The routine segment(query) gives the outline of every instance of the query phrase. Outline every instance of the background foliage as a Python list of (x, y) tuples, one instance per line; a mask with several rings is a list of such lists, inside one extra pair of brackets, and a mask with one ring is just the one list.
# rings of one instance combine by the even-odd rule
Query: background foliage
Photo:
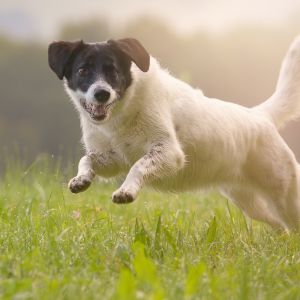
[[(195, 86), (201, 88), (206, 95), (250, 106), (257, 104), (270, 96), (275, 87), (281, 61), (288, 47), (294, 36), (300, 33), (300, 24), (299, 19), (291, 19), (289, 25), (283, 28), (244, 25), (219, 34), (209, 34), (203, 31), (197, 31), (192, 34), (184, 34), (176, 32), (168, 25), (156, 18), (144, 16), (122, 27), (113, 26), (105, 19), (94, 19), (84, 22), (64, 25), (57, 39), (72, 40), (82, 38), (87, 41), (98, 41), (127, 36), (133, 36), (141, 40), (152, 55), (158, 58), (162, 65), (167, 68), (175, 75)], [(11, 41), (3, 36), (0, 41), (0, 153), (13, 151), (16, 147), (22, 149), (23, 155), (30, 160), (40, 153), (45, 152), (55, 155), (60, 154), (65, 158), (74, 153), (78, 153), (80, 136), (80, 128), (75, 111), (65, 95), (62, 85), (49, 68), (47, 62), (47, 44)], [(290, 145), (299, 157), (300, 153), (300, 145), (297, 132), (297, 126), (292, 125), (283, 133)]]

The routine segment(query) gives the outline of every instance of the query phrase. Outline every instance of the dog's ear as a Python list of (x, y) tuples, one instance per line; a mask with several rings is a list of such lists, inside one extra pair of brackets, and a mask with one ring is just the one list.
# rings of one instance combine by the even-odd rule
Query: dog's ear
[(139, 68), (141, 70), (144, 72), (148, 72), (150, 65), (150, 56), (149, 54), (142, 45), (139, 41), (133, 38), (125, 38), (123, 39), (114, 40), (112, 39), (107, 41), (108, 44), (114, 47), (120, 51), (128, 58), (136, 64)]
[(60, 80), (64, 78), (66, 66), (72, 55), (80, 49), (84, 44), (82, 40), (79, 41), (71, 42), (60, 41), (56, 41), (51, 43), (48, 48), (48, 62), (50, 67), (56, 74)]

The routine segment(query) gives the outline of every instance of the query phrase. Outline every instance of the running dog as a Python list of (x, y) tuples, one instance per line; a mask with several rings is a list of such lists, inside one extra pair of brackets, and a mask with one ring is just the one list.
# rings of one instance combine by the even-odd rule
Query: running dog
[(134, 201), (142, 187), (148, 185), (160, 190), (176, 192), (215, 188), (229, 198), (251, 218), (268, 223), (273, 227), (287, 231), (298, 229), (300, 219), (299, 166), (293, 153), (277, 131), (288, 122), (300, 116), (300, 36), (291, 46), (283, 62), (276, 89), (273, 95), (262, 104), (249, 108), (216, 99), (207, 98), (202, 92), (175, 78), (158, 63), (136, 39), (130, 38), (93, 43), (57, 41), (49, 44), (48, 55), (50, 67), (64, 83), (66, 90), (79, 113), (82, 130), (82, 139), (87, 153), (79, 161), (78, 174), (68, 183), (72, 193), (82, 192), (88, 188), (96, 175), (104, 177), (113, 177), (123, 173), (127, 174), (125, 181), (112, 195), (112, 201), (120, 204)]

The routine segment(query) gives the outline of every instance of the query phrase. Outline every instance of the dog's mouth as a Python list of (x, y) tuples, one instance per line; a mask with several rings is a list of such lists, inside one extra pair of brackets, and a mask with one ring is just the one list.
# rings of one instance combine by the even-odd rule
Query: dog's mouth
[(86, 103), (88, 102), (84, 99), (80, 99), (80, 102), (82, 106), (89, 114), (91, 118), (95, 121), (101, 121), (105, 119), (108, 116), (110, 108), (112, 108), (115, 103), (115, 101), (112, 102), (108, 104), (102, 104)]

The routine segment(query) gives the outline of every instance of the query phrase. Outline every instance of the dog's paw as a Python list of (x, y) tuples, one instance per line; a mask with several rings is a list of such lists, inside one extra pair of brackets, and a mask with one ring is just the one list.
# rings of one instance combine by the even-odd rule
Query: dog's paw
[(119, 189), (113, 193), (112, 197), (112, 201), (117, 204), (125, 204), (130, 203), (134, 201), (136, 197), (136, 193), (128, 189), (121, 188)]
[(82, 192), (88, 189), (91, 183), (91, 181), (88, 177), (84, 175), (79, 175), (81, 176), (77, 176), (71, 179), (68, 185), (69, 188), (72, 193), (77, 193)]

